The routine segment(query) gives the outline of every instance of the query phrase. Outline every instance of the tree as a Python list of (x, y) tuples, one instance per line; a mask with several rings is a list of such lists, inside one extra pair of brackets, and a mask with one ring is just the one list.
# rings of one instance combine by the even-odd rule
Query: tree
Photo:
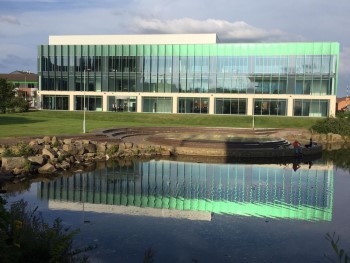
[(11, 107), (13, 98), (15, 97), (15, 87), (13, 83), (9, 82), (5, 79), (4, 78), (0, 78), (0, 109), (1, 113), (6, 113), (6, 109), (10, 107)]
[(0, 113), (13, 112), (21, 112), (28, 111), (29, 107), (28, 103), (25, 101), (24, 97), (21, 97), (17, 96), (16, 98), (15, 86), (14, 84), (10, 82), (3, 78), (0, 78)]

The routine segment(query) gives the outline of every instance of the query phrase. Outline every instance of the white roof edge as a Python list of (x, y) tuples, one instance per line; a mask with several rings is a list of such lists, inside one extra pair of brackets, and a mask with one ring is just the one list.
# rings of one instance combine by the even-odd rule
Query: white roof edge
[(132, 35), (71, 35), (53, 36), (49, 36), (49, 45), (125, 45), (132, 44), (130, 45), (145, 44), (213, 44), (218, 43), (218, 38), (216, 33), (211, 33), (209, 34), (154, 34)]

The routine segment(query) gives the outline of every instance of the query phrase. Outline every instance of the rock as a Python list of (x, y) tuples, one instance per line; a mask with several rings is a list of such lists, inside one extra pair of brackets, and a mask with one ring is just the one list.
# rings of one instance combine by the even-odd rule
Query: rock
[(25, 168), (24, 167), (26, 162), (26, 158), (22, 157), (2, 157), (2, 169), (5, 170), (12, 170), (16, 168), (21, 169)]
[(32, 156), (28, 157), (28, 159), (31, 163), (40, 165), (44, 165), (44, 164), (46, 161), (43, 157), (42, 155), (38, 155), (36, 156)]
[(97, 146), (94, 144), (85, 144), (84, 147), (86, 152), (91, 153), (96, 153), (97, 151)]
[(56, 172), (56, 169), (52, 164), (48, 163), (38, 169), (39, 174), (48, 174)]
[(64, 151), (70, 154), (71, 155), (76, 155), (80, 152), (79, 151), (77, 147), (70, 144), (64, 144), (62, 147), (63, 151)]
[(119, 151), (122, 151), (126, 149), (125, 144), (123, 143), (119, 143), (118, 147)]
[(68, 145), (72, 144), (72, 139), (64, 139), (63, 142), (64, 144), (68, 144)]
[(58, 141), (56, 136), (53, 136), (51, 142), (52, 145), (57, 146), (58, 145)]
[(45, 155), (49, 156), (50, 159), (53, 159), (58, 157), (58, 156), (57, 152), (52, 149), (48, 149), (44, 148), (42, 151), (42, 154)]
[(97, 153), (105, 153), (107, 148), (106, 145), (106, 143), (99, 143), (96, 145), (97, 149)]
[(35, 146), (33, 145), (38, 145), (38, 144), (37, 140), (31, 140), (28, 145), (31, 147)]
[(55, 166), (58, 168), (64, 170), (66, 170), (70, 168), (70, 163), (66, 161), (63, 161)]
[(51, 138), (49, 136), (45, 136), (43, 139), (43, 140), (46, 144), (50, 144), (51, 142)]
[(133, 143), (129, 142), (125, 142), (125, 148), (128, 149), (132, 148), (133, 147)]
[(43, 139), (36, 139), (38, 145), (43, 145), (45, 142)]
[(0, 156), (4, 151), (5, 153), (6, 148), (2, 147), (0, 147)]
[(82, 140), (82, 144), (90, 144), (90, 140), (84, 140), (86, 139)]
[(13, 175), (18, 175), (22, 174), (24, 170), (19, 168), (14, 168), (12, 172)]

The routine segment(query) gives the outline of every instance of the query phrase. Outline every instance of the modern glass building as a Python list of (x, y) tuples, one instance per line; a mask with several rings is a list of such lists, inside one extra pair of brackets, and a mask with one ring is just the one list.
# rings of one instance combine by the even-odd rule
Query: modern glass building
[(338, 80), (339, 44), (326, 42), (318, 43), (253, 43), (247, 44), (219, 43), (216, 34), (170, 35), (159, 35), (64, 36), (50, 36), (48, 45), (38, 46), (38, 69), (40, 88), (40, 105), (42, 109), (57, 110), (84, 110), (84, 104), (88, 111), (112, 111), (115, 105), (116, 111), (168, 113), (222, 114), (326, 117), (335, 114)]

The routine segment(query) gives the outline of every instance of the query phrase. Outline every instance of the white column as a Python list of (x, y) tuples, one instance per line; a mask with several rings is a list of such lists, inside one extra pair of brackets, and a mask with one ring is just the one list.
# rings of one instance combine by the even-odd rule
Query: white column
[(102, 97), (102, 110), (103, 112), (107, 112), (108, 110), (108, 98), (107, 94), (103, 94)]
[(253, 114), (253, 96), (252, 94), (250, 98), (250, 95), (247, 99), (247, 114), (248, 116), (252, 116)]
[(208, 108), (209, 112), (207, 113), (211, 114), (214, 114), (215, 112), (215, 99), (212, 93), (209, 98), (209, 110)]
[(142, 96), (140, 94), (140, 92), (138, 96), (136, 96), (136, 101), (137, 99), (136, 104), (137, 104), (136, 107), (136, 112), (141, 113), (142, 111)]
[(172, 113), (178, 113), (178, 96), (174, 95), (172, 97)]
[(74, 111), (75, 110), (74, 107), (75, 104), (74, 99), (74, 94), (72, 93), (70, 94), (69, 95), (69, 111)]
[(294, 101), (292, 96), (289, 96), (287, 100), (287, 116), (292, 117), (293, 115), (293, 113)]

